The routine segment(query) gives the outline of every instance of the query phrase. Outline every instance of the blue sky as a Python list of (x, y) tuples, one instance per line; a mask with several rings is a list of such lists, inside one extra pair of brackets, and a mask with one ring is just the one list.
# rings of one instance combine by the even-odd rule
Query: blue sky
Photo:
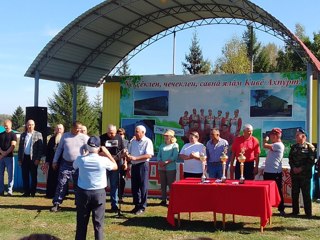
[[(75, 18), (92, 7), (102, 2), (101, 0), (30, 0), (26, 1), (16, 0), (0, 1), (0, 20), (1, 24), (0, 39), (0, 80), (1, 86), (0, 103), (0, 114), (12, 114), (19, 105), (23, 108), (34, 105), (34, 79), (24, 77), (25, 72), (38, 54), (55, 35)], [(286, 0), (276, 1), (254, 0), (253, 2), (274, 16), (294, 33), (296, 23), (300, 23), (305, 27), (307, 35), (313, 37), (312, 32), (320, 32), (320, 22), (317, 18), (320, 8), (319, 0), (298, 1)], [(132, 74), (172, 74), (172, 35), (153, 44), (137, 55), (129, 63)], [(212, 25), (212, 26), (197, 27), (197, 31), (204, 57), (214, 63), (217, 58), (221, 56), (221, 50), (225, 43), (235, 35), (241, 36), (245, 28), (231, 25)], [(181, 64), (190, 46), (193, 29), (177, 32), (176, 39), (176, 49), (175, 74), (182, 74)], [(47, 106), (47, 101), (57, 90), (57, 83), (45, 80), (40, 80), (39, 106)], [(264, 43), (275, 42), (279, 47), (284, 43), (265, 33), (257, 32), (258, 40)], [(87, 88), (91, 101), (98, 93), (102, 94), (102, 88)]]

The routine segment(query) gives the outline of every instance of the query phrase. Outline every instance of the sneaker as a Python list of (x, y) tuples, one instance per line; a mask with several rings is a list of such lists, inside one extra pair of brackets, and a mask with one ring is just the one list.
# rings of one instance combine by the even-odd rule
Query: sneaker
[(136, 215), (140, 215), (144, 213), (146, 211), (144, 209), (140, 209), (136, 211), (135, 214)]
[(54, 204), (54, 206), (49, 210), (52, 212), (58, 212), (60, 210), (59, 205), (60, 204)]

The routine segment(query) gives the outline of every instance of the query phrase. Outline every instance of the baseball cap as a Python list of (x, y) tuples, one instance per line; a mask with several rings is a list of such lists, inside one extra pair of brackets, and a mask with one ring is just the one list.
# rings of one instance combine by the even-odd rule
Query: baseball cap
[(93, 136), (89, 137), (89, 138), (87, 142), (87, 145), (91, 147), (94, 147), (99, 148), (101, 146), (101, 142), (99, 137), (97, 136)]
[(279, 128), (273, 128), (270, 132), (270, 134), (282, 134), (282, 130)]

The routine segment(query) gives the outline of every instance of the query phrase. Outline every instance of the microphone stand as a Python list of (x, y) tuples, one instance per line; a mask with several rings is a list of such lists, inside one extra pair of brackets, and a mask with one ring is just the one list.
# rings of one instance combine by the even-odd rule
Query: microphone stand
[[(119, 158), (118, 173), (118, 198), (119, 200), (119, 195), (121, 184), (121, 172), (122, 162), (123, 160), (121, 156), (121, 153), (127, 150), (125, 147), (124, 149), (123, 149), (116, 154), (115, 156)], [(115, 217), (119, 218), (123, 218), (124, 216), (121, 212), (121, 202), (118, 201), (118, 205), (119, 205), (118, 209), (117, 214)]]

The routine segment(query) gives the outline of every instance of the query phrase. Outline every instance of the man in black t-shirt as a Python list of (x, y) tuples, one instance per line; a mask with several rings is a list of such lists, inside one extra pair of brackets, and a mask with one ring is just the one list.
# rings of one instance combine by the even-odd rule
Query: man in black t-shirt
[(105, 146), (116, 161), (118, 165), (118, 169), (116, 170), (111, 171), (107, 170), (107, 178), (109, 179), (110, 183), (110, 189), (111, 207), (111, 211), (116, 212), (119, 210), (118, 207), (118, 200), (119, 178), (119, 170), (121, 165), (120, 160), (121, 162), (121, 156), (125, 147), (122, 139), (120, 135), (117, 134), (117, 129), (115, 125), (109, 124), (106, 133), (100, 136), (101, 144), (101, 146)]
[(0, 195), (4, 197), (4, 174), (5, 168), (7, 168), (8, 178), (8, 195), (10, 196), (12, 195), (14, 179), (14, 159), (13, 152), (16, 145), (17, 139), (16, 135), (12, 130), (12, 124), (11, 120), (6, 119), (4, 122), (5, 131), (1, 133), (0, 134)]

